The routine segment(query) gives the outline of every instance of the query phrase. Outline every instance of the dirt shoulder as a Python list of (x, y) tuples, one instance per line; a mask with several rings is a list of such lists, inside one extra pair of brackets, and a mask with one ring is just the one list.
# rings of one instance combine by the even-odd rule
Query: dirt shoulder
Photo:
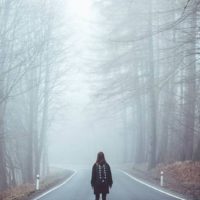
[(141, 165), (130, 166), (123, 166), (122, 169), (136, 177), (152, 184), (160, 186), (160, 172), (163, 171), (164, 175), (164, 186), (163, 188), (184, 196), (185, 198), (195, 200), (200, 200), (200, 162), (184, 161), (186, 162), (176, 162), (172, 164), (166, 165), (160, 165), (156, 167), (157, 168), (151, 170), (147, 170), (147, 168), (145, 164)]
[(69, 170), (57, 170), (53, 172), (47, 177), (40, 181), (40, 189), (36, 191), (35, 189), (35, 185), (33, 184), (26, 184), (22, 185), (12, 188), (9, 189), (4, 192), (0, 193), (0, 200), (30, 200), (38, 196), (52, 188), (62, 183), (63, 182), (73, 174), (73, 171)]

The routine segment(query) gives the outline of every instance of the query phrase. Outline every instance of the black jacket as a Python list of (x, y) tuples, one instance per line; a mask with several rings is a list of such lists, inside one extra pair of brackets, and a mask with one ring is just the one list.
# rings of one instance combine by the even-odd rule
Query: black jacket
[(112, 175), (110, 167), (108, 163), (105, 162), (100, 164), (95, 163), (92, 168), (91, 186), (92, 186), (94, 190), (94, 194), (105, 193), (109, 193), (109, 187), (112, 187), (113, 182), (112, 177)]

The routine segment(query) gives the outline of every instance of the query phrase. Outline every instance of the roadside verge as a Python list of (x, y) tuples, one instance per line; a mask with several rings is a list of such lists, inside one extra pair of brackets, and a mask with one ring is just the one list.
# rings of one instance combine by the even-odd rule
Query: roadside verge
[(163, 174), (163, 178), (164, 180), (162, 189), (170, 191), (173, 193), (180, 194), (187, 198), (188, 199), (196, 200), (200, 200), (200, 162), (198, 161), (185, 161), (183, 162), (178, 161), (169, 164), (165, 164), (161, 163), (154, 168), (150, 170), (148, 170), (147, 163), (137, 164), (130, 163), (124, 164), (117, 167), (132, 175), (133, 176), (150, 183), (159, 187), (160, 186), (161, 176), (161, 171)]
[(45, 190), (41, 190), (39, 194), (38, 192), (37, 194), (33, 199), (33, 195), (31, 198), (33, 200), (38, 200), (45, 196), (46, 195), (54, 191), (59, 188), (63, 185), (70, 181), (73, 177), (74, 176), (75, 176), (77, 172), (76, 171), (72, 171), (72, 174), (65, 179), (64, 181), (60, 182), (52, 187), (48, 188)]
[(49, 176), (45, 177), (40, 181), (40, 185), (39, 190), (36, 190), (36, 188), (35, 184), (24, 184), (8, 189), (0, 194), (0, 199), (7, 200), (38, 200), (43, 196), (57, 189), (63, 185), (71, 179), (76, 173), (75, 171), (66, 169), (59, 169), (61, 168), (52, 170)]
[(168, 196), (170, 196), (177, 199), (178, 200), (185, 200), (187, 199), (181, 196), (183, 195), (175, 194), (175, 193), (165, 189), (166, 188), (159, 187), (159, 186), (148, 181), (146, 181), (140, 178), (137, 178), (129, 173), (123, 170), (119, 170), (127, 176), (135, 181), (139, 182), (139, 183), (144, 185), (152, 189), (164, 194)]

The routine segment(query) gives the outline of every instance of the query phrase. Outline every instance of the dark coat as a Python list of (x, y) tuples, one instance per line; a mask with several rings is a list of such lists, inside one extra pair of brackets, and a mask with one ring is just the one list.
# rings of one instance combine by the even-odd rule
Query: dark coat
[[(109, 187), (112, 187), (113, 182), (112, 180), (112, 176), (110, 167), (108, 163), (105, 162), (100, 164), (95, 163), (92, 168), (91, 186), (92, 186), (94, 190), (94, 194), (96, 194), (105, 193), (105, 194), (109, 193)], [(101, 180), (103, 180), (103, 184), (102, 182)], [(100, 178), (99, 176), (100, 174)]]

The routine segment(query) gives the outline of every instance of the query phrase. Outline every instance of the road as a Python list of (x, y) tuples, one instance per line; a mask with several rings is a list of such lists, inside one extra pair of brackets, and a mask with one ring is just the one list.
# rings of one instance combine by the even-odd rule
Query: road
[[(107, 196), (107, 200), (177, 200), (180, 198), (173, 197), (145, 185), (133, 179), (119, 170), (112, 170), (113, 180), (114, 183), (109, 195)], [(61, 186), (45, 195), (33, 200), (95, 200), (94, 195), (92, 189), (90, 185), (91, 171), (87, 169), (79, 169), (75, 175), (68, 181)]]

